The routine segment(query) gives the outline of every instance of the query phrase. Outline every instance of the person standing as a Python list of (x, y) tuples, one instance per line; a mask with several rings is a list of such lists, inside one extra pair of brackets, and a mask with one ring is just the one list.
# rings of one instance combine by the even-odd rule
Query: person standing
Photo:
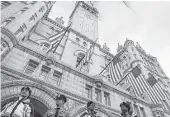
[(56, 97), (56, 108), (54, 109), (49, 110), (45, 113), (44, 117), (71, 117), (69, 113), (68, 114), (64, 108), (64, 105), (67, 101), (66, 97), (63, 95), (59, 95), (57, 96)]
[(28, 87), (22, 87), (20, 94), (20, 97), (19, 95), (18, 100), (14, 101), (13, 101), (9, 103), (4, 106), (3, 107), (0, 115), (2, 116), (0, 117), (33, 117), (34, 115), (33, 105), (30, 103), (30, 99), (29, 98), (31, 94), (31, 89)]
[(89, 101), (87, 104), (87, 110), (79, 117), (100, 117), (98, 113), (94, 110), (95, 108), (95, 103), (93, 101)]
[(121, 116), (124, 117), (138, 117), (132, 110), (131, 112), (131, 107), (130, 106), (127, 102), (123, 102), (120, 104), (121, 112), (122, 110)]

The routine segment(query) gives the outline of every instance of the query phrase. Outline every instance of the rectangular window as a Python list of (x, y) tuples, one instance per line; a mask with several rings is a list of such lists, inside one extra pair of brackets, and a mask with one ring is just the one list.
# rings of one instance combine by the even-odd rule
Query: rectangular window
[(104, 92), (104, 103), (109, 106), (111, 106), (110, 100), (110, 96), (109, 93)]
[(27, 68), (26, 66), (25, 73), (26, 73), (31, 75), (35, 70), (39, 64), (38, 62), (31, 60), (28, 62)]
[(42, 67), (40, 76), (47, 77), (49, 72), (50, 72), (51, 68), (48, 67), (44, 65)]
[(54, 70), (53, 76), (52, 79), (55, 83), (55, 84), (60, 85), (62, 74), (61, 72)]
[(134, 104), (134, 109), (135, 113), (139, 116), (137, 117), (140, 117), (140, 113), (137, 105)]
[(101, 97), (101, 90), (97, 89), (95, 89), (95, 100), (101, 102), (102, 98)]
[(140, 117), (146, 117), (146, 114), (143, 107), (140, 107), (140, 111), (142, 116)]
[(92, 99), (92, 86), (88, 85), (86, 85), (86, 90), (87, 98)]

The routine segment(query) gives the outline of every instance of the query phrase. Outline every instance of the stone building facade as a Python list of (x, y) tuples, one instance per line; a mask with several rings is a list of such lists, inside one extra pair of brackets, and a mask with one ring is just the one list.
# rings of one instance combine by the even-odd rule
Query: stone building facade
[[(122, 71), (122, 78), (116, 81), (108, 75), (103, 74), (98, 75), (105, 67), (112, 58), (114, 58), (114, 55), (109, 52), (109, 49), (106, 44), (102, 47), (98, 42), (98, 10), (85, 2), (76, 2), (75, 8), (70, 16), (69, 23), (73, 22), (70, 28), (63, 38), (56, 51), (46, 54), (47, 51), (50, 45), (48, 39), (67, 27), (63, 26), (64, 22), (61, 17), (53, 20), (48, 17), (50, 10), (55, 2), (44, 2), (38, 1), (30, 2), (11, 2), (3, 1), (1, 9), (1, 103), (2, 106), (17, 97), (22, 86), (28, 86), (32, 89), (31, 100), (34, 106), (36, 117), (42, 117), (48, 109), (55, 108), (55, 96), (58, 94), (65, 94), (69, 101), (65, 105), (65, 109), (70, 113), (72, 117), (79, 117), (79, 115), (85, 111), (87, 101), (92, 100), (96, 102), (96, 109), (100, 114), (101, 117), (120, 117), (120, 108), (119, 106), (122, 101), (127, 101), (131, 104), (134, 111), (141, 117), (167, 117), (170, 115), (169, 108), (170, 104), (168, 79), (159, 64), (155, 57), (146, 54), (138, 44), (135, 48), (133, 42), (134, 41), (127, 40), (124, 46), (118, 46), (118, 54), (116, 55), (123, 59), (121, 73)], [(147, 64), (145, 69), (150, 70), (164, 80), (160, 81), (166, 85), (167, 95), (165, 105), (154, 103), (151, 101), (141, 97), (132, 95), (127, 89), (126, 85), (123, 85), (123, 79), (129, 69), (133, 67), (132, 62), (135, 66), (139, 64), (144, 65), (142, 64)], [(85, 55), (89, 48), (92, 44), (96, 44), (94, 50), (89, 66), (80, 71), (80, 68), (76, 66), (80, 59)], [(129, 61), (123, 60), (124, 57), (129, 55), (132, 59)], [(144, 59), (141, 61), (134, 58), (138, 56), (141, 60), (141, 55)], [(136, 55), (129, 49), (134, 47)], [(149, 59), (151, 65), (146, 63), (145, 59)], [(145, 71), (142, 71), (143, 76), (147, 75)], [(110, 82), (109, 78), (116, 82)]]

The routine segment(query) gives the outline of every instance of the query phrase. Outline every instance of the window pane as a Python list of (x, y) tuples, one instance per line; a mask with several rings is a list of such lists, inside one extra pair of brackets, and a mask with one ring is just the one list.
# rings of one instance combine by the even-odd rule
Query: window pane
[(86, 85), (86, 94), (87, 98), (91, 99), (92, 97), (92, 86)]
[(104, 100), (105, 104), (110, 106), (110, 95), (108, 93), (104, 92)]
[(35, 61), (31, 60), (28, 62), (28, 64), (25, 70), (25, 73), (30, 74), (32, 74), (38, 65), (39, 63)]
[(54, 70), (53, 77), (52, 76), (52, 81), (54, 81), (56, 85), (60, 85), (62, 74), (62, 73)]
[(101, 101), (101, 91), (96, 89), (95, 91), (96, 101), (102, 102)]

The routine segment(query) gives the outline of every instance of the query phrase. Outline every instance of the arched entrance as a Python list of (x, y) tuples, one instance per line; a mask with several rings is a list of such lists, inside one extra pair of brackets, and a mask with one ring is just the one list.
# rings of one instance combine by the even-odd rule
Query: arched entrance
[[(116, 113), (111, 113), (104, 109), (105, 108), (97, 107), (96, 111), (99, 113), (100, 117), (120, 117), (120, 115)], [(86, 111), (86, 105), (81, 105), (83, 106), (80, 106), (76, 108), (70, 112), (71, 116), (72, 117), (80, 117), (81, 114)]]
[(55, 108), (55, 96), (57, 95), (45, 87), (39, 84), (27, 81), (14, 81), (12, 82), (8, 82), (2, 83), (1, 88), (1, 106), (3, 106), (8, 103), (12, 101), (14, 101), (18, 99), (18, 94), (19, 94), (22, 87), (25, 86), (29, 86), (31, 88), (32, 92), (30, 98), (31, 103), (33, 104), (34, 110), (34, 116), (37, 117), (43, 117), (43, 116), (47, 110), (51, 108)]

